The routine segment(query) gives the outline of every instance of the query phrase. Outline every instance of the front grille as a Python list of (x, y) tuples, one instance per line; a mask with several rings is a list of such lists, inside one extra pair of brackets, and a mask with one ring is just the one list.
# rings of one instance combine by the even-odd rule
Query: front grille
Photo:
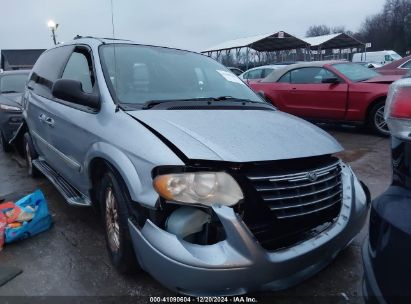
[(262, 199), (279, 220), (295, 218), (300, 218), (320, 212), (333, 207), (340, 208), (342, 201), (342, 191), (341, 168), (339, 162), (335, 162), (329, 165), (301, 172), (295, 172), (278, 175), (249, 175), (247, 176), (256, 190), (260, 195)]

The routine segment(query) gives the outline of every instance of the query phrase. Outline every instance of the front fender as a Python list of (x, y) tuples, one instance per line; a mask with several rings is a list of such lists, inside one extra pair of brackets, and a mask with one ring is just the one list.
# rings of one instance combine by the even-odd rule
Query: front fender
[(97, 158), (103, 159), (116, 169), (123, 179), (129, 191), (132, 200), (137, 202), (150, 208), (154, 208), (158, 198), (158, 194), (154, 190), (151, 185), (151, 169), (153, 166), (147, 162), (146, 165), (139, 169), (141, 175), (139, 175), (138, 171), (133, 162), (124, 152), (109, 143), (101, 142), (96, 142), (90, 148), (85, 159), (84, 172), (90, 178), (90, 166), (93, 160)]

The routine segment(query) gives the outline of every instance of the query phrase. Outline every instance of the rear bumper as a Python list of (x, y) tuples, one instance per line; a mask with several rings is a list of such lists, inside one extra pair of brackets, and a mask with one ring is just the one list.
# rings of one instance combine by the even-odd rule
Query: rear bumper
[(290, 248), (270, 252), (262, 248), (244, 223), (234, 212), (232, 208), (214, 206), (213, 209), (223, 225), (227, 236), (226, 240), (213, 245), (204, 246), (192, 244), (184, 241), (158, 227), (148, 220), (140, 230), (129, 220), (129, 226), (136, 254), (141, 266), (165, 286), (180, 293), (192, 295), (232, 295), (264, 290), (281, 290), (297, 284), (318, 272), (331, 262), (341, 250), (345, 248), (363, 227), (368, 211), (369, 203), (362, 187), (347, 167), (343, 172), (343, 201), (341, 213), (335, 224), (314, 238), (305, 241)]

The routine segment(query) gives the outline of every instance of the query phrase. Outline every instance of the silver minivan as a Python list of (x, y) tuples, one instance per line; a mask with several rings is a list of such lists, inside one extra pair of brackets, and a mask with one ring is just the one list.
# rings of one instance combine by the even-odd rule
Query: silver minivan
[(196, 295), (231, 295), (263, 290), (280, 290), (296, 284), (320, 271), (350, 243), (363, 226), (369, 206), (368, 190), (357, 179), (350, 167), (334, 155), (343, 149), (331, 136), (310, 123), (277, 110), (258, 96), (236, 76), (223, 66), (204, 55), (176, 49), (135, 44), (129, 41), (78, 37), (74, 41), (59, 45), (43, 53), (33, 68), (23, 100), (25, 123), (21, 126), (17, 137), (23, 138), (29, 174), (35, 177), (41, 173), (51, 181), (70, 205), (98, 207), (104, 222), (108, 253), (114, 266), (121, 272), (132, 272), (141, 267), (168, 288), (183, 294)]

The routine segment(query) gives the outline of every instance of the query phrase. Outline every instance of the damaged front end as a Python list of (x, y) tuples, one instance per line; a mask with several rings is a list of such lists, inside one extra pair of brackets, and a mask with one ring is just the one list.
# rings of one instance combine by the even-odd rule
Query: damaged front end
[[(160, 167), (153, 170), (154, 185), (157, 192), (161, 193), (157, 208), (146, 220), (140, 223), (130, 220), (129, 225), (137, 257), (143, 268), (168, 288), (184, 294), (197, 295), (231, 295), (263, 290), (280, 290), (296, 284), (318, 272), (349, 244), (363, 226), (369, 205), (369, 196), (347, 165), (332, 156), (319, 156), (300, 159), (238, 164), (218, 162), (200, 162), (184, 167)], [(216, 183), (224, 183), (223, 189), (230, 189), (229, 193), (223, 193), (217, 188), (211, 187)], [(199, 182), (201, 186), (195, 184), (198, 173), (204, 174)], [(188, 177), (189, 182), (180, 180), (181, 176)], [(215, 172), (221, 173), (220, 180), (214, 176)], [(160, 182), (164, 176), (169, 176)]]

